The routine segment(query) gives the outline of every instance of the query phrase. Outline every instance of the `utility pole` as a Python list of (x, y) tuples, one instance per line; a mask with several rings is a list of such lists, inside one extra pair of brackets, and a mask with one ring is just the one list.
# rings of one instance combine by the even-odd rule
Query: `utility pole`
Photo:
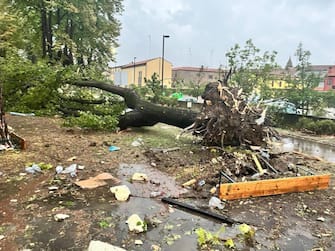
[(163, 83), (164, 79), (164, 57), (165, 43), (164, 44), (165, 38), (169, 38), (171, 36), (167, 35), (163, 35), (163, 39), (162, 50), (162, 82), (161, 87), (162, 85), (162, 92), (164, 88), (164, 81)]

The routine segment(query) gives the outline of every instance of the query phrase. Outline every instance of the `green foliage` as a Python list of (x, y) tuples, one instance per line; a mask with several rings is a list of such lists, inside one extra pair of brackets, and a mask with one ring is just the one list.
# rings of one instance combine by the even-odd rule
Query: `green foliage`
[(335, 133), (335, 121), (331, 120), (318, 120), (314, 121), (313, 119), (309, 118), (300, 118), (297, 124), (297, 129), (304, 131), (307, 131), (315, 133), (319, 135), (334, 135)]
[(241, 224), (240, 226), (239, 224), (239, 229), (242, 234), (244, 240), (246, 245), (249, 246), (253, 247), (255, 244), (255, 232), (253, 228), (246, 224)]
[(83, 65), (97, 62), (100, 67), (104, 65), (109, 61), (113, 60), (113, 48), (117, 47), (117, 37), (119, 36), (121, 23), (115, 17), (123, 12), (122, 0), (111, 0), (99, 1), (83, 0), (79, 1), (73, 0), (66, 1), (62, 0), (21, 1), (17, 0), (1, 0), (1, 7), (6, 8), (8, 17), (11, 17), (14, 21), (7, 19), (9, 24), (6, 30), (8, 35), (7, 40), (23, 51), (31, 60), (43, 58), (52, 61), (60, 61), (63, 65), (78, 64)]
[(109, 227), (109, 223), (105, 220), (101, 220), (99, 223), (100, 228), (108, 228)]
[(226, 54), (228, 61), (229, 67), (233, 68), (233, 73), (230, 80), (228, 84), (237, 87), (242, 88), (245, 93), (249, 94), (256, 89), (267, 84), (267, 80), (271, 78), (270, 74), (272, 69), (276, 67), (275, 59), (277, 52), (270, 52), (266, 51), (262, 55), (260, 50), (253, 43), (251, 39), (246, 41), (244, 48), (242, 48), (237, 44), (233, 47)]
[(320, 98), (323, 102), (325, 107), (331, 107), (335, 108), (335, 92), (333, 91), (328, 91), (326, 92), (320, 92), (320, 94), (319, 92)]
[(210, 246), (217, 245), (221, 244), (221, 239), (220, 241), (219, 235), (225, 231), (225, 228), (223, 227), (216, 233), (212, 233), (202, 228), (197, 228), (195, 232), (197, 235), (197, 242), (200, 247), (203, 248)]
[(293, 78), (288, 78), (289, 88), (286, 92), (286, 97), (290, 103), (291, 102), (296, 105), (297, 109), (301, 110), (303, 115), (304, 113), (306, 116), (311, 109), (317, 109), (320, 105), (322, 101), (318, 92), (313, 89), (317, 87), (320, 81), (320, 76), (310, 71), (310, 64), (309, 60), (311, 53), (303, 49), (302, 43), (300, 43), (296, 51), (295, 56), (297, 57), (298, 63), (296, 67), (297, 71), (297, 75)]
[(0, 70), (2, 74), (0, 76), (0, 82), (3, 84), (4, 90), (5, 105), (8, 111), (33, 112), (40, 111), (40, 113), (54, 113), (53, 103), (56, 99), (59, 82), (61, 76), (66, 74), (66, 69), (58, 65), (51, 66), (44, 62), (39, 62), (34, 64), (30, 61), (15, 54), (7, 54), (7, 58), (0, 57)]
[(143, 98), (153, 103), (174, 106), (178, 103), (177, 102), (176, 100), (170, 97), (170, 95), (172, 91), (168, 89), (163, 89), (161, 82), (158, 75), (155, 72), (151, 77), (151, 79), (146, 79), (145, 77), (145, 81), (146, 85), (143, 87), (134, 87), (135, 91)]
[(104, 130), (113, 131), (117, 130), (118, 120), (118, 116), (112, 115), (106, 115), (102, 116), (96, 115), (89, 111), (85, 112), (81, 111), (79, 117), (68, 117), (64, 122), (64, 126), (69, 127), (78, 126), (82, 128), (89, 129)]
[(28, 163), (24, 166), (29, 167), (30, 167), (34, 165), (38, 165), (41, 169), (42, 170), (49, 170), (53, 168), (52, 164), (48, 164), (43, 162), (37, 163), (38, 164), (31, 162)]

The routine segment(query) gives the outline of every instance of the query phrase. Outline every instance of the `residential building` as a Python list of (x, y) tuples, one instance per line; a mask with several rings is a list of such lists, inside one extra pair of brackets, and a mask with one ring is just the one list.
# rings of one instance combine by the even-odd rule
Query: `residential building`
[(176, 67), (172, 69), (172, 80), (175, 84), (175, 82), (180, 82), (186, 84), (191, 83), (199, 85), (207, 84), (210, 82), (216, 81), (223, 78), (225, 71), (223, 68), (218, 68), (218, 69), (201, 66), (202, 67)]
[[(273, 79), (269, 81), (269, 86), (270, 88), (279, 89), (285, 89), (289, 88), (289, 84), (288, 79), (290, 78), (292, 79), (297, 77), (297, 69), (294, 67), (285, 67), (285, 69), (279, 68), (275, 69), (271, 72), (272, 78)], [(335, 69), (335, 66), (327, 65), (310, 65), (307, 71), (305, 72), (315, 74), (316, 76), (320, 76), (320, 80), (319, 85), (314, 89), (318, 91), (323, 91), (328, 90), (326, 86), (326, 78), (330, 73), (330, 79), (332, 78), (331, 75), (335, 77), (334, 73)], [(329, 70), (333, 67), (334, 69), (331, 73)], [(334, 84), (335, 86), (335, 81)]]
[(270, 76), (271, 74), (271, 80), (268, 81), (268, 84), (270, 88), (277, 89), (285, 89), (289, 88), (289, 84), (287, 80), (289, 78), (294, 78), (296, 73), (295, 68), (291, 67), (286, 67), (285, 69), (279, 68), (277, 68), (271, 71)]
[(320, 78), (320, 81), (318, 86), (315, 89), (315, 90), (320, 91), (325, 91), (325, 79), (327, 75), (328, 71), (329, 68), (333, 66), (329, 65), (310, 65), (308, 72), (313, 73), (317, 76), (321, 77)]
[(335, 90), (335, 66), (330, 66), (328, 69), (328, 71), (324, 79), (324, 87), (323, 89), (324, 91)]
[[(116, 85), (128, 87), (131, 85), (140, 86), (145, 86), (145, 78), (150, 80), (154, 73), (158, 74), (160, 81), (162, 74), (162, 57), (157, 57), (159, 58), (154, 58), (146, 60), (140, 61), (134, 61), (128, 64), (120, 66), (112, 67), (110, 71), (110, 78), (114, 83)], [(164, 59), (164, 78), (163, 83), (165, 87), (170, 87), (172, 80), (172, 64), (168, 61)]]

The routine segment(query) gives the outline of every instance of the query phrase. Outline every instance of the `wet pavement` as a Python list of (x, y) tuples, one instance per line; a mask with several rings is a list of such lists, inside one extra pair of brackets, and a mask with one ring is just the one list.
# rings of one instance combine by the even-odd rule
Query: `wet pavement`
[[(310, 229), (310, 223), (315, 224), (316, 234), (321, 228), (315, 222), (316, 214), (312, 215), (311, 222), (306, 222), (306, 217), (301, 218), (294, 216), (302, 196), (311, 196), (318, 197), (318, 194), (294, 194), (279, 196), (273, 196), (228, 202), (223, 210), (213, 210), (217, 213), (229, 216), (239, 221), (244, 222), (255, 229), (255, 245), (252, 249), (245, 242), (239, 230), (239, 224), (230, 225), (170, 206), (160, 201), (163, 196), (176, 197), (184, 197), (177, 200), (211, 212), (208, 206), (208, 199), (200, 199), (193, 197), (186, 198), (189, 190), (179, 186), (173, 177), (145, 164), (131, 164), (121, 163), (117, 171), (116, 177), (120, 179), (122, 184), (128, 186), (132, 194), (127, 202), (116, 201), (110, 191), (108, 186), (90, 190), (84, 190), (72, 187), (67, 194), (52, 193), (46, 197), (26, 202), (22, 204), (13, 204), (6, 200), (8, 217), (13, 207), (25, 208), (29, 210), (22, 215), (15, 215), (16, 220), (20, 216), (26, 220), (17, 225), (25, 224), (24, 232), (16, 241), (23, 247), (33, 250), (85, 250), (91, 240), (100, 240), (130, 250), (153, 250), (153, 246), (158, 246), (163, 250), (199, 250), (197, 239), (196, 229), (201, 228), (212, 233), (217, 233), (224, 225), (225, 231), (219, 235), (224, 240), (232, 237), (238, 250), (288, 250), (309, 250), (317, 246), (320, 240)], [(131, 214), (137, 214), (148, 223), (148, 231), (138, 234), (129, 231), (126, 222)], [(33, 197), (37, 187), (43, 177), (36, 176), (33, 182), (27, 184), (26, 188), (19, 193), (24, 197), (22, 193)], [(328, 234), (332, 239), (335, 221), (325, 215), (326, 222), (321, 234)], [(148, 176), (148, 181), (144, 182), (131, 181), (132, 174), (137, 172), (144, 173)], [(61, 222), (54, 221), (54, 215), (58, 213), (65, 213), (70, 217)], [(134, 240), (142, 240), (144, 245), (136, 245)], [(158, 196), (151, 198), (151, 192), (158, 192)], [(320, 205), (327, 205), (328, 201), (320, 201)], [(315, 208), (320, 215), (323, 209)], [(225, 250), (222, 244), (217, 250)], [(6, 231), (16, 231), (10, 229), (13, 225), (8, 227)]]
[(308, 140), (309, 139), (303, 139), (295, 137), (289, 137), (285, 136), (287, 137), (282, 138), (283, 145), (282, 146), (282, 150), (287, 152), (296, 151), (304, 153), (312, 156), (319, 157), (325, 160), (330, 162), (335, 163), (335, 147), (333, 146)]

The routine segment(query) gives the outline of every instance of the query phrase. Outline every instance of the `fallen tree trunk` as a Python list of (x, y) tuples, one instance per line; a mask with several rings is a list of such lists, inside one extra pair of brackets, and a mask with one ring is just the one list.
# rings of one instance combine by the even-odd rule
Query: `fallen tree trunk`
[(134, 110), (126, 113), (119, 118), (119, 126), (121, 130), (123, 130), (129, 127), (151, 126), (159, 122), (165, 123), (171, 125), (182, 128), (184, 128), (190, 125), (194, 122), (196, 117), (198, 113), (191, 110), (181, 109), (168, 107), (155, 104), (143, 100), (138, 96), (136, 92), (131, 89), (124, 88), (103, 82), (95, 81), (77, 81), (72, 84), (77, 86), (86, 87), (93, 87), (118, 95), (124, 98), (125, 103), (127, 107)]
[(94, 87), (123, 97), (127, 107), (133, 110), (120, 116), (119, 121), (119, 128), (123, 130), (129, 127), (151, 126), (159, 122), (182, 128), (186, 128), (183, 132), (191, 132), (195, 135), (202, 137), (204, 144), (210, 146), (239, 145), (266, 145), (265, 139), (274, 136), (274, 132), (269, 127), (265, 125), (266, 110), (259, 107), (251, 106), (246, 102), (246, 97), (240, 89), (234, 88), (230, 88), (226, 85), (227, 77), (224, 84), (219, 81), (208, 84), (202, 97), (205, 101), (202, 109), (200, 113), (190, 110), (178, 108), (173, 108), (151, 103), (140, 98), (134, 90), (117, 86), (103, 82), (95, 81), (76, 81), (74, 85), (82, 87)]

